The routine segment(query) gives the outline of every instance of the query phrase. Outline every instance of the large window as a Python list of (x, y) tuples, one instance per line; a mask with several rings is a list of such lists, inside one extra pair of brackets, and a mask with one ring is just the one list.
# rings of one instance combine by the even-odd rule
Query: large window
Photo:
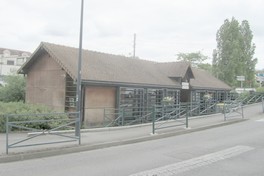
[(14, 65), (14, 60), (7, 60), (7, 65)]
[(178, 104), (179, 102), (179, 90), (175, 89), (163, 89), (143, 88), (137, 88), (125, 87), (121, 87), (120, 90), (120, 97), (119, 106), (122, 107), (129, 107), (139, 109), (147, 109), (153, 106), (154, 105), (161, 105), (164, 97), (173, 97), (174, 99), (174, 104)]
[(174, 104), (178, 104), (179, 102), (179, 92), (181, 92), (177, 89), (164, 89), (144, 88), (120, 87), (119, 101), (119, 106), (120, 110), (124, 113), (124, 119), (129, 121), (133, 120), (138, 119), (143, 116), (148, 117), (148, 114), (151, 112), (154, 105), (162, 105), (164, 97), (172, 97), (174, 100)]

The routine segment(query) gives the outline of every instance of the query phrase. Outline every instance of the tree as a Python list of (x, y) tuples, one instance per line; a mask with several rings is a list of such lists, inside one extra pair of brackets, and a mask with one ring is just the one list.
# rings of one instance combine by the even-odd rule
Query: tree
[(4, 80), (6, 84), (4, 86), (0, 87), (0, 101), (5, 102), (13, 102), (24, 101), (25, 97), (25, 78), (19, 75), (12, 75), (4, 77)]
[(177, 60), (179, 61), (183, 61), (190, 62), (193, 67), (197, 67), (201, 69), (207, 70), (207, 71), (211, 72), (212, 68), (211, 70), (212, 66), (211, 65), (207, 63), (202, 63), (209, 58), (208, 57), (208, 56), (203, 55), (199, 50), (198, 52), (186, 53), (178, 53), (177, 56)]
[(257, 60), (254, 56), (255, 50), (255, 45), (256, 44), (252, 43), (253, 35), (248, 22), (246, 20), (242, 21), (241, 26), (235, 18), (233, 18), (230, 22), (227, 18), (224, 23), (217, 32), (216, 38), (217, 44), (217, 49), (214, 50), (213, 57), (213, 74), (221, 80), (225, 81), (229, 85), (234, 87), (239, 85), (239, 83), (236, 79), (236, 76), (245, 76), (246, 79), (245, 86), (249, 86), (254, 83), (254, 79), (255, 67)]

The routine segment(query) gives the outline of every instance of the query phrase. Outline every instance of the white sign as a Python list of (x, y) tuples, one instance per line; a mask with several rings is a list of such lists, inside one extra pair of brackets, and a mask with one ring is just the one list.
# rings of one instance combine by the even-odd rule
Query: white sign
[(182, 82), (182, 89), (189, 89), (189, 83), (187, 82)]
[(237, 80), (240, 81), (245, 81), (245, 76), (237, 76)]

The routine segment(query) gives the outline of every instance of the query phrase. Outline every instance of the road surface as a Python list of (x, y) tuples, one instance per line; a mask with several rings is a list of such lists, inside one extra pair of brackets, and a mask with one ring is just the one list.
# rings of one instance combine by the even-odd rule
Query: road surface
[(159, 176), (179, 175), (180, 176), (224, 176), (260, 176), (264, 175), (264, 169), (263, 165), (264, 159), (264, 114), (263, 117), (253, 118), (243, 122), (221, 127), (211, 129), (173, 137), (127, 145), (96, 150), (52, 157), (31, 160), (9, 163), (0, 164), (0, 176), (6, 176), (70, 176), (74, 175), (83, 176), (138, 176), (142, 175)]

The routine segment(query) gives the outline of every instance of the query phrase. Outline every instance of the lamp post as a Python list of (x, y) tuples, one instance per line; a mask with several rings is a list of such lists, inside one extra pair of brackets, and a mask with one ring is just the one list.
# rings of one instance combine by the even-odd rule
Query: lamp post
[(76, 120), (75, 131), (75, 136), (79, 136), (79, 144), (81, 144), (81, 139), (80, 141), (81, 135), (80, 135), (81, 117), (81, 74), (82, 56), (82, 42), (83, 24), (83, 10), (84, 0), (81, 0), (81, 11), (80, 24), (80, 28), (79, 45), (79, 55), (78, 60), (77, 77), (76, 100), (76, 109), (78, 113), (78, 116)]

